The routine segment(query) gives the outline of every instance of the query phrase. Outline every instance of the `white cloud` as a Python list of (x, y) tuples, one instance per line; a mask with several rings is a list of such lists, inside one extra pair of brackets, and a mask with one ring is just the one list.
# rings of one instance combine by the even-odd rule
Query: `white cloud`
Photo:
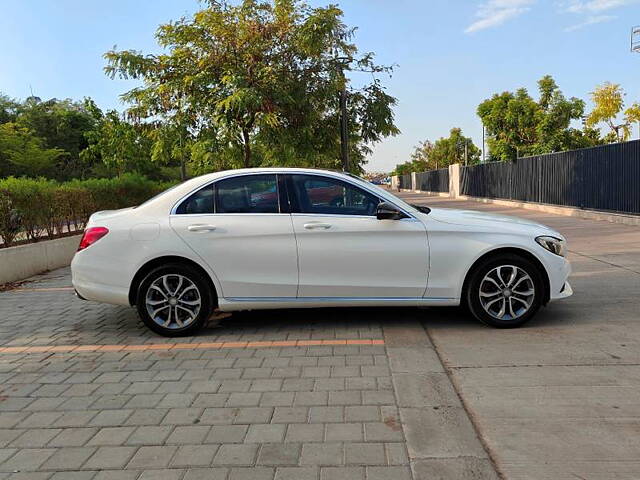
[(564, 2), (565, 12), (576, 13), (592, 13), (590, 14), (598, 13), (636, 3), (638, 3), (638, 0), (571, 0)]
[(570, 32), (581, 29), (588, 26), (609, 21), (613, 20), (617, 18), (617, 16), (607, 15), (601, 15), (599, 16), (590, 16), (584, 21), (575, 25), (570, 26), (565, 29), (566, 32)]
[(520, 15), (530, 10), (530, 6), (537, 0), (489, 0), (484, 3), (480, 4), (476, 13), (477, 20), (468, 27), (464, 32), (470, 33), (498, 26), (503, 24), (507, 21)]
[(562, 12), (573, 14), (581, 21), (564, 29), (565, 31), (570, 32), (584, 28), (588, 26), (610, 21), (616, 19), (616, 15), (605, 14), (605, 12), (634, 4), (640, 3), (640, 0), (560, 0), (558, 4)]

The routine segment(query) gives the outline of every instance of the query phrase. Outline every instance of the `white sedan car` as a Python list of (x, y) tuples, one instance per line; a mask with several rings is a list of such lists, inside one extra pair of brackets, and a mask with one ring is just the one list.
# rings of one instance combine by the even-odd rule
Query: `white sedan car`
[(478, 320), (496, 327), (515, 327), (527, 322), (544, 304), (573, 294), (567, 279), (570, 272), (564, 237), (548, 227), (517, 218), (448, 209), (432, 209), (410, 205), (386, 191), (349, 174), (307, 169), (278, 168), (225, 171), (191, 179), (134, 208), (92, 214), (71, 266), (75, 291), (83, 299), (120, 305), (134, 305), (145, 324), (159, 334), (170, 336), (191, 334), (203, 326), (217, 308), (223, 312), (258, 309), (363, 306), (466, 306)]

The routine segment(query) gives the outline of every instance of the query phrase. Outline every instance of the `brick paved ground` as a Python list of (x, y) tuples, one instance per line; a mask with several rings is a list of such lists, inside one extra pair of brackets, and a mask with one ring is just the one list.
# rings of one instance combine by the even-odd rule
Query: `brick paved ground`
[[(205, 329), (202, 334), (192, 338), (166, 339), (151, 333), (139, 322), (133, 309), (82, 302), (70, 291), (54, 289), (70, 285), (69, 269), (58, 269), (24, 286), (33, 290), (0, 292), (0, 347), (80, 345), (89, 347), (74, 352), (0, 353), (0, 479), (181, 479), (270, 480), (411, 479), (410, 458), (438, 460), (452, 445), (457, 455), (477, 457), (484, 470), (493, 471), (419, 321), (420, 310), (345, 310), (273, 312), (236, 314), (217, 328)], [(130, 351), (96, 351), (95, 345), (126, 345), (294, 340), (325, 340), (346, 339), (386, 340), (386, 345), (342, 345), (252, 348), (194, 348)], [(415, 429), (402, 428), (408, 421)], [(425, 429), (432, 431), (425, 440)]]

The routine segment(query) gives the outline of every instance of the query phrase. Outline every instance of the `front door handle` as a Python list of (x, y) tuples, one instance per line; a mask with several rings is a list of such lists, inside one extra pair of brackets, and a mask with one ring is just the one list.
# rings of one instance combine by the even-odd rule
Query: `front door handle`
[(203, 232), (212, 231), (216, 230), (216, 226), (212, 225), (195, 224), (197, 225), (192, 225), (188, 226), (188, 231), (193, 232)]
[(332, 225), (327, 223), (313, 222), (315, 223), (310, 223), (304, 224), (304, 228), (308, 230), (319, 229), (326, 229), (324, 230), (331, 228)]

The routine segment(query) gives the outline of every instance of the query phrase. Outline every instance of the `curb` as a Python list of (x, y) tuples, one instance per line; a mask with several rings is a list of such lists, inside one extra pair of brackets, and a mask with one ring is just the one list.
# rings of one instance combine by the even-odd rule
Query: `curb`
[(483, 446), (469, 417), (431, 341), (422, 325), (416, 321), (400, 321), (383, 327), (386, 348), (397, 405), (404, 434), (412, 473), (414, 480), (457, 480), (464, 478), (479, 480), (496, 480), (500, 478)]

